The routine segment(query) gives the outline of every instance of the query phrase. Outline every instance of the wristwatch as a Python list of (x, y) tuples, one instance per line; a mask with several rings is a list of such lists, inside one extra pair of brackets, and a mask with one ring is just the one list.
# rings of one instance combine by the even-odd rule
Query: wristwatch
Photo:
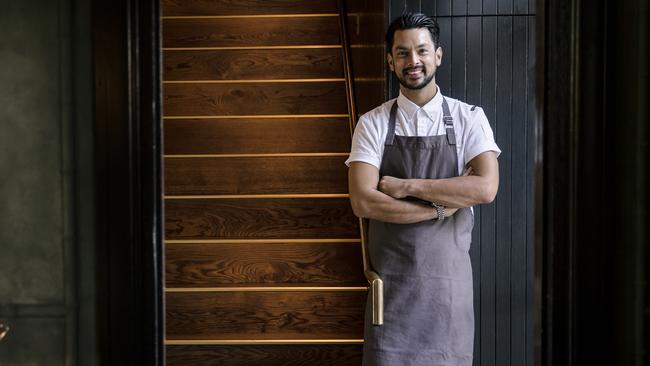
[(431, 205), (436, 208), (437, 213), (437, 217), (436, 220), (439, 221), (443, 221), (445, 218), (445, 214), (444, 209), (446, 208), (442, 205), (439, 205), (433, 202), (431, 202)]

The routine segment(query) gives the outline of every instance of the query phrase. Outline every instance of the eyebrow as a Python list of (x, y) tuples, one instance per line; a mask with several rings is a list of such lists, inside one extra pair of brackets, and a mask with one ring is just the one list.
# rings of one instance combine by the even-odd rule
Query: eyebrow
[[(421, 44), (416, 46), (416, 50), (417, 49), (423, 48), (429, 46), (429, 44), (424, 43), (426, 44)], [(396, 50), (408, 50), (408, 48), (400, 46), (396, 46)]]

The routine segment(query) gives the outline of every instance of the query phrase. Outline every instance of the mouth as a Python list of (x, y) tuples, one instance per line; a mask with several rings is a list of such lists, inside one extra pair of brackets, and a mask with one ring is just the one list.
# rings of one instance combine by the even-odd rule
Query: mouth
[(424, 72), (423, 67), (415, 67), (417, 68), (413, 68), (405, 69), (403, 72), (404, 75), (410, 79), (416, 79), (420, 78), (424, 76)]

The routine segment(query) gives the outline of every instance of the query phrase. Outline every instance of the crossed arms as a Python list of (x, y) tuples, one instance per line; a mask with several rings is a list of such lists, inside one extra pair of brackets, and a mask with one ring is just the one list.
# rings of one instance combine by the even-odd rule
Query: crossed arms
[(358, 217), (373, 219), (386, 222), (406, 224), (413, 223), (434, 219), (437, 215), (435, 208), (417, 202), (401, 200), (403, 198), (409, 196), (436, 203), (447, 207), (445, 211), (446, 217), (454, 214), (458, 208), (468, 207), (479, 204), (492, 202), (497, 192), (499, 180), (497, 159), (495, 152), (487, 151), (472, 159), (468, 164), (468, 169), (464, 175), (457, 177), (442, 179), (403, 179), (387, 176), (382, 177), (380, 182), (378, 169), (372, 165), (362, 162), (351, 162), (349, 172), (349, 188), (351, 204), (354, 212)]

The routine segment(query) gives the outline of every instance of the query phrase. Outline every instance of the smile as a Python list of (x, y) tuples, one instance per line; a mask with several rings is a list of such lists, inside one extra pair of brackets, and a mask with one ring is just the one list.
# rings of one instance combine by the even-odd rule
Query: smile
[(417, 69), (412, 69), (404, 70), (404, 74), (410, 78), (418, 78), (422, 76), (423, 76), (423, 72), (422, 68), (415, 68)]

